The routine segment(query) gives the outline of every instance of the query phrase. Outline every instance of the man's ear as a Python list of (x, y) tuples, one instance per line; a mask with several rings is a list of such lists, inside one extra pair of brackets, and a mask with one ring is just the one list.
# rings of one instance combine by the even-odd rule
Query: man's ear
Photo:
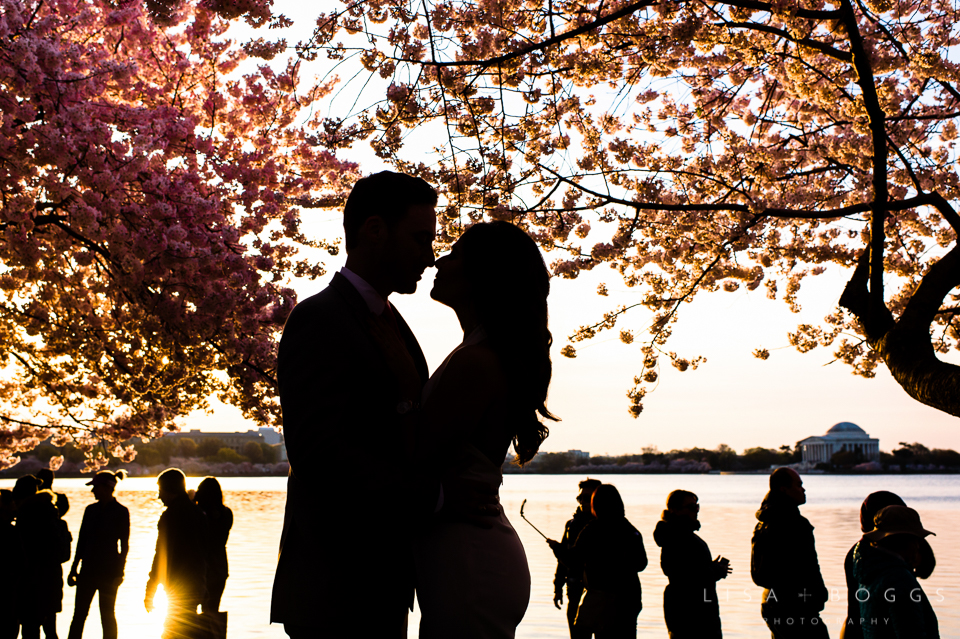
[(358, 235), (360, 236), (362, 242), (370, 244), (372, 246), (380, 246), (387, 239), (388, 229), (385, 221), (381, 216), (375, 215), (367, 218), (360, 227)]

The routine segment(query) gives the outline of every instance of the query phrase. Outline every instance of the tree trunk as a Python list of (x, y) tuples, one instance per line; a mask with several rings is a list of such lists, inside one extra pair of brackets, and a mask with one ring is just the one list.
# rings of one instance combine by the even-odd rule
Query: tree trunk
[(960, 416), (960, 367), (940, 360), (934, 351), (930, 327), (947, 295), (960, 283), (960, 248), (954, 247), (948, 254), (931, 267), (910, 299), (902, 315), (895, 319), (886, 307), (877, 308), (871, 304), (867, 284), (869, 277), (869, 259), (862, 258), (840, 300), (840, 304), (852, 312), (859, 320), (869, 345), (879, 353), (894, 378), (909, 395), (920, 402), (952, 415)]

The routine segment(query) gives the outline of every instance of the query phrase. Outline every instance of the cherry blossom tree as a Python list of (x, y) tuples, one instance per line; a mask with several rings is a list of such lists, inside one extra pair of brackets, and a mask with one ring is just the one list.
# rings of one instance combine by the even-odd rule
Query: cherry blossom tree
[(89, 469), (104, 464), (106, 451), (129, 461), (136, 453), (120, 444), (134, 436), (153, 438), (215, 394), (260, 424), (279, 423), (274, 374), (276, 338), (296, 298), (287, 278), (318, 276), (323, 270), (315, 249), (336, 252), (336, 245), (308, 239), (301, 231), (301, 209), (337, 205), (357, 168), (318, 145), (310, 132), (310, 108), (332, 88), (302, 79), (300, 61), (257, 67), (247, 54), (271, 57), (283, 47), (254, 40), (242, 46), (227, 39), (228, 18), (243, 14), (252, 25), (284, 26), (290, 22), (256, 2), (228, 6), (104, 0), (0, 0), (0, 367), (0, 468), (16, 462), (16, 454), (53, 435), (55, 446), (72, 440), (87, 453)]
[(700, 363), (666, 350), (680, 307), (701, 291), (764, 289), (796, 310), (800, 284), (832, 264), (848, 267), (850, 278), (834, 312), (817, 325), (801, 325), (789, 337), (799, 351), (828, 346), (858, 374), (871, 378), (881, 361), (910, 396), (940, 410), (960, 416), (960, 370), (937, 356), (958, 347), (957, 304), (960, 264), (956, 137), (960, 107), (957, 0), (639, 0), (369, 0), (349, 2), (318, 17), (315, 33), (298, 47), (304, 59), (330, 58), (344, 65), (359, 61), (369, 72), (356, 83), (361, 108), (323, 126), (336, 143), (368, 139), (379, 155), (442, 186), (448, 200), (443, 239), (454, 239), (465, 224), (487, 217), (522, 222), (555, 256), (554, 273), (569, 278), (606, 264), (637, 290), (635, 304), (616, 308), (571, 336), (563, 354), (576, 356), (575, 343), (618, 328), (618, 321), (634, 307), (651, 309), (654, 319), (647, 335), (621, 330), (621, 339), (642, 349), (643, 366), (628, 394), (636, 416), (665, 356), (681, 371)]

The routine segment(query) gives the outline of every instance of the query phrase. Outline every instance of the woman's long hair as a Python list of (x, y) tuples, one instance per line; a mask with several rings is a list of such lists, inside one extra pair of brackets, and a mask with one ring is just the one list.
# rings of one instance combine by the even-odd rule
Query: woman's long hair
[(523, 415), (517, 422), (512, 437), (518, 463), (522, 465), (534, 457), (549, 431), (539, 417), (557, 421), (545, 404), (552, 372), (549, 350), (552, 343), (552, 337), (548, 329), (547, 300), (550, 276), (536, 243), (517, 226), (503, 221), (476, 224), (467, 229), (456, 244), (463, 254), (465, 274), (480, 323), (486, 333), (490, 346), (500, 360), (509, 385), (510, 399)]
[(616, 487), (610, 484), (603, 484), (594, 491), (591, 501), (591, 510), (596, 519), (605, 521), (625, 517), (625, 507), (619, 492)]
[(216, 477), (208, 476), (201, 481), (196, 491), (194, 501), (207, 515), (218, 515), (224, 509), (222, 489)]

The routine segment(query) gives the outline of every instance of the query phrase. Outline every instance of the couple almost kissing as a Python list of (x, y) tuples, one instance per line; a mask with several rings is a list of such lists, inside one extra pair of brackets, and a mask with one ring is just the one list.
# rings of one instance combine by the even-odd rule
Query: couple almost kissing
[[(286, 323), (278, 352), (278, 379), (290, 473), (280, 554), (273, 588), (271, 621), (281, 623), (291, 638), (405, 638), (415, 590), (421, 611), (421, 639), (512, 638), (529, 602), (530, 576), (524, 549), (498, 501), (502, 465), (511, 442), (521, 464), (533, 458), (548, 432), (541, 419), (555, 419), (544, 406), (551, 375), (547, 304), (550, 277), (536, 243), (518, 227), (502, 221), (469, 226), (446, 256), (434, 260), (437, 192), (421, 178), (385, 171), (360, 179), (346, 200), (343, 222), (348, 260), (326, 289), (296, 305)], [(413, 294), (426, 267), (438, 268), (431, 298), (454, 309), (464, 333), (463, 341), (430, 376), (418, 341), (388, 298), (391, 293)]]

